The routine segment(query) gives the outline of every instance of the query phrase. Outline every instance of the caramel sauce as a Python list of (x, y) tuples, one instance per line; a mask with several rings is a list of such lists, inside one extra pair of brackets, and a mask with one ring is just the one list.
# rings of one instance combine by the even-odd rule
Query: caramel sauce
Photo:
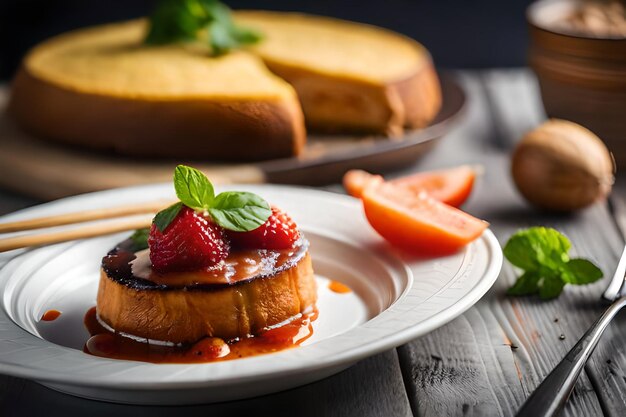
[(61, 312), (57, 310), (52, 309), (47, 311), (42, 315), (40, 321), (53, 321), (57, 319), (62, 313)]
[(305, 255), (308, 248), (308, 242), (302, 238), (293, 248), (281, 250), (256, 249), (252, 250), (240, 250), (231, 252), (225, 260), (214, 266), (199, 270), (187, 272), (169, 272), (165, 274), (160, 274), (152, 269), (148, 249), (135, 253), (130, 246), (132, 242), (125, 241), (103, 258), (102, 266), (108, 276), (132, 286), (137, 285), (142, 287), (162, 288), (167, 287), (173, 289), (185, 287), (213, 287), (228, 286), (256, 278), (272, 276), (297, 264)]
[(336, 281), (330, 281), (328, 285), (328, 288), (332, 291), (336, 293), (348, 293), (352, 292), (351, 288), (344, 284), (340, 282)]
[(310, 337), (313, 333), (312, 322), (317, 319), (317, 309), (312, 313), (303, 315), (279, 327), (269, 329), (255, 336), (227, 341), (218, 338), (210, 337), (204, 338), (193, 344), (178, 346), (166, 346), (137, 341), (110, 331), (103, 327), (97, 319), (96, 307), (92, 307), (85, 315), (84, 324), (92, 337), (84, 345), (84, 352), (96, 356), (115, 359), (131, 360), (155, 363), (203, 363), (229, 360), (253, 356), (280, 351), (298, 346)]
[(152, 269), (148, 250), (143, 251), (136, 254), (136, 259), (131, 262), (131, 268), (134, 276), (148, 280), (158, 284), (163, 284), (171, 286), (184, 286), (208, 284), (229, 284), (250, 279), (257, 276), (264, 276), (273, 275), (277, 270), (291, 262), (299, 248), (285, 250), (251, 250), (232, 252), (226, 259), (215, 266), (198, 271), (184, 272), (170, 272), (161, 275)]

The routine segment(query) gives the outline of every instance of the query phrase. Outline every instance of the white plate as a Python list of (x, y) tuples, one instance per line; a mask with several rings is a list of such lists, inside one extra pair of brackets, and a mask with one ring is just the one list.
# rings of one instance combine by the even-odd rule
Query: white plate
[[(500, 246), (490, 231), (456, 255), (434, 259), (412, 259), (393, 250), (367, 224), (358, 201), (349, 197), (314, 190), (276, 186), (236, 186), (259, 194), (290, 213), (311, 242), (313, 263), (319, 282), (319, 318), (314, 324), (314, 335), (300, 347), (276, 353), (231, 361), (202, 364), (155, 364), (99, 358), (83, 353), (81, 347), (88, 336), (81, 323), (87, 309), (94, 305), (101, 257), (129, 233), (55, 245), (33, 250), (12, 252), (0, 255), (0, 290), (2, 294), (0, 316), (0, 373), (37, 380), (48, 387), (78, 396), (109, 401), (146, 404), (202, 403), (238, 399), (284, 390), (329, 376), (364, 358), (407, 342), (443, 325), (469, 308), (489, 289), (499, 274), (502, 258)], [(171, 184), (162, 184), (105, 191), (65, 199), (26, 210), (0, 219), (4, 221), (157, 199), (174, 197)], [(335, 294), (327, 289), (325, 279), (339, 280), (354, 289), (353, 294)], [(51, 322), (39, 322), (40, 316), (49, 309), (61, 310), (61, 318)]]

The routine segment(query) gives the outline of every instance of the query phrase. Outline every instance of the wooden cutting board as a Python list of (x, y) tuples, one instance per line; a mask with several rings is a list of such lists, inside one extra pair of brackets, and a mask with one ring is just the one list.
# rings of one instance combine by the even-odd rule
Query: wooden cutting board
[(171, 181), (174, 166), (181, 163), (191, 165), (203, 171), (215, 183), (259, 183), (268, 182), (290, 184), (321, 185), (339, 181), (346, 170), (356, 168), (379, 172), (402, 168), (414, 162), (426, 152), (457, 123), (465, 102), (465, 94), (453, 78), (442, 76), (443, 107), (435, 120), (427, 128), (407, 132), (405, 136), (399, 139), (371, 136), (309, 135), (304, 154), (298, 157), (251, 163), (222, 163), (203, 161), (161, 160), (145, 160), (92, 152), (51, 143), (37, 139), (21, 131), (5, 112), (9, 92), (8, 87), (0, 87), (0, 186), (43, 199), (53, 199), (75, 194), (126, 186)]

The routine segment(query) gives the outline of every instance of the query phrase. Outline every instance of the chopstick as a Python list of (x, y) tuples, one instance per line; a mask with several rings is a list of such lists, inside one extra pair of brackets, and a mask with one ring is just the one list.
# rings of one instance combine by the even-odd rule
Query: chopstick
[(26, 220), (4, 223), (0, 223), (0, 233), (5, 233), (22, 231), (79, 223), (88, 221), (99, 220), (145, 213), (155, 213), (168, 206), (174, 201), (161, 200), (157, 201), (120, 206), (58, 215)]
[(0, 252), (33, 246), (37, 246), (116, 233), (150, 226), (153, 214), (166, 207), (172, 201), (155, 201), (146, 203), (141, 203), (58, 215), (0, 224), (0, 233), (16, 232), (50, 227), (74, 224), (97, 220), (111, 219), (128, 216), (147, 215), (138, 218), (124, 219), (117, 219), (103, 223), (88, 225), (60, 231), (17, 236), (0, 239)]
[(68, 241), (116, 233), (122, 231), (138, 229), (150, 226), (152, 220), (152, 216), (139, 219), (119, 220), (119, 221), (93, 225), (56, 232), (20, 236), (2, 239), (0, 239), (0, 252), (3, 252), (26, 247), (39, 246)]

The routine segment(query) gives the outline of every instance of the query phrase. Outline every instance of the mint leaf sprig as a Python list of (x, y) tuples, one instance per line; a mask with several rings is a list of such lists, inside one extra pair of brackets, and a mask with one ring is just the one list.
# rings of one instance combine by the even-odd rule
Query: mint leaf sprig
[(525, 295), (538, 294), (543, 299), (551, 299), (559, 296), (566, 284), (580, 285), (592, 283), (600, 279), (604, 275), (598, 267), (588, 260), (580, 258), (570, 259), (568, 252), (571, 247), (571, 243), (567, 237), (554, 229), (542, 227), (532, 227), (516, 233), (509, 239), (503, 250), (504, 255), (509, 262), (524, 271), (507, 293), (511, 295)]
[(146, 44), (158, 45), (178, 42), (203, 41), (208, 42), (214, 55), (221, 55), (240, 47), (258, 42), (262, 37), (260, 33), (251, 29), (235, 25), (229, 8), (218, 0), (160, 0), (150, 18), (149, 30), (145, 39)]
[(226, 229), (238, 232), (246, 232), (256, 229), (266, 222), (272, 213), (270, 205), (262, 198), (254, 193), (239, 191), (228, 191), (215, 195), (214, 187), (203, 173), (196, 169), (185, 165), (177, 165), (174, 174), (174, 185), (177, 196), (180, 201), (157, 213), (153, 221), (157, 228), (163, 233), (182, 209), (183, 205), (197, 211), (203, 212), (206, 216), (210, 216), (215, 223)]
[(131, 248), (132, 252), (137, 252), (149, 248), (148, 242), (149, 228), (142, 228), (136, 230), (130, 237), (131, 243), (132, 241)]

